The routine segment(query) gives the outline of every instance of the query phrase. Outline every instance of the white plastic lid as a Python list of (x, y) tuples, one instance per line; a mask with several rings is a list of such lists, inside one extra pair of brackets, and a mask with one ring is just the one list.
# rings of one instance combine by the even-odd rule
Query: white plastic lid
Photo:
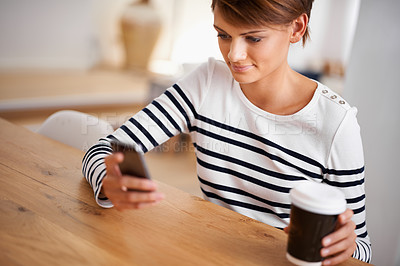
[(336, 215), (344, 212), (346, 208), (346, 202), (344, 194), (337, 188), (321, 183), (313, 182), (309, 181), (301, 184), (290, 190), (291, 203), (302, 209), (315, 213), (329, 215)]

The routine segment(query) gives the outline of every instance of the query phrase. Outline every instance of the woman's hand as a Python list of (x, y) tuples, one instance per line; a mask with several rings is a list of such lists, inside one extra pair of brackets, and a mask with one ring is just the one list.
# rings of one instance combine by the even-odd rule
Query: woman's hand
[(337, 224), (334, 232), (326, 236), (322, 239), (322, 243), (321, 256), (327, 259), (323, 260), (323, 265), (334, 265), (343, 262), (352, 256), (356, 248), (356, 244), (355, 240), (357, 236), (355, 233), (355, 223), (351, 219), (353, 215), (353, 211), (351, 209), (347, 209), (346, 211), (338, 216)]
[[(351, 209), (347, 209), (346, 211), (338, 216), (337, 224), (334, 232), (326, 236), (322, 239), (322, 243), (321, 256), (325, 258), (322, 264), (325, 265), (334, 265), (343, 262), (352, 256), (356, 248), (356, 244), (355, 239), (356, 239), (355, 228), (355, 223), (351, 219), (353, 215), (353, 211)], [(283, 230), (288, 234), (290, 230), (290, 225)]]
[(105, 162), (107, 173), (103, 180), (102, 191), (114, 205), (116, 209), (121, 211), (127, 209), (139, 209), (145, 207), (154, 205), (164, 198), (164, 194), (157, 192), (157, 186), (154, 181), (147, 179), (124, 175), (121, 174), (118, 164), (122, 162), (124, 157), (122, 153), (115, 153), (105, 157)]

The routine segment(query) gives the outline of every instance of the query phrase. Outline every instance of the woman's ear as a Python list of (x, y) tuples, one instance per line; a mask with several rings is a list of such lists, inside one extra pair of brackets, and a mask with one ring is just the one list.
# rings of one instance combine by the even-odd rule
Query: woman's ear
[(292, 43), (296, 43), (301, 40), (305, 33), (307, 28), (308, 22), (308, 16), (304, 13), (294, 20), (293, 21), (291, 26), (292, 30), (290, 38), (290, 42)]

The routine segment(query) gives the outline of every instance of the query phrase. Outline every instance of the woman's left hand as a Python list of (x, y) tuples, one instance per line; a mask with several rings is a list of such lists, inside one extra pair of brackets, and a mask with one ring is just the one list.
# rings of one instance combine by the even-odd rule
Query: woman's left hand
[(356, 244), (355, 240), (357, 236), (355, 232), (355, 223), (351, 219), (353, 215), (353, 211), (351, 209), (347, 209), (346, 211), (338, 216), (337, 224), (334, 232), (326, 236), (322, 239), (322, 243), (321, 256), (327, 259), (323, 260), (323, 265), (334, 265), (343, 262), (352, 256), (356, 248)]

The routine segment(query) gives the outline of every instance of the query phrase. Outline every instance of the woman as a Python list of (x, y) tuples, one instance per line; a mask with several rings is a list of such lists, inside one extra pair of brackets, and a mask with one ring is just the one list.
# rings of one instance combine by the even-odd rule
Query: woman
[[(323, 265), (333, 265), (341, 262), (352, 256), (369, 262), (371, 250), (365, 222), (364, 164), (360, 132), (356, 117), (357, 110), (325, 86), (292, 70), (287, 63), (288, 50), (291, 43), (308, 40), (308, 24), (313, 0), (255, 0), (251, 1), (215, 0), (211, 3), (214, 14), (214, 27), (218, 34), (218, 41), (225, 63), (212, 59), (178, 82), (108, 137), (100, 140), (98, 144), (89, 149), (83, 160), (83, 173), (94, 190), (96, 201), (103, 207), (115, 207), (120, 210), (140, 208), (153, 205), (163, 199), (164, 195), (158, 191), (155, 182), (121, 175), (117, 164), (123, 160), (122, 154), (111, 154), (110, 141), (114, 139), (140, 146), (146, 152), (177, 134), (190, 133), (196, 151), (198, 177), (205, 199), (276, 227), (288, 231), (290, 207), (289, 190), (300, 183), (310, 181), (323, 182), (341, 189), (346, 196), (348, 208), (339, 218), (336, 231), (322, 239), (323, 247), (321, 254), (326, 258)], [(134, 192), (127, 189), (141, 190), (146, 192)]]

